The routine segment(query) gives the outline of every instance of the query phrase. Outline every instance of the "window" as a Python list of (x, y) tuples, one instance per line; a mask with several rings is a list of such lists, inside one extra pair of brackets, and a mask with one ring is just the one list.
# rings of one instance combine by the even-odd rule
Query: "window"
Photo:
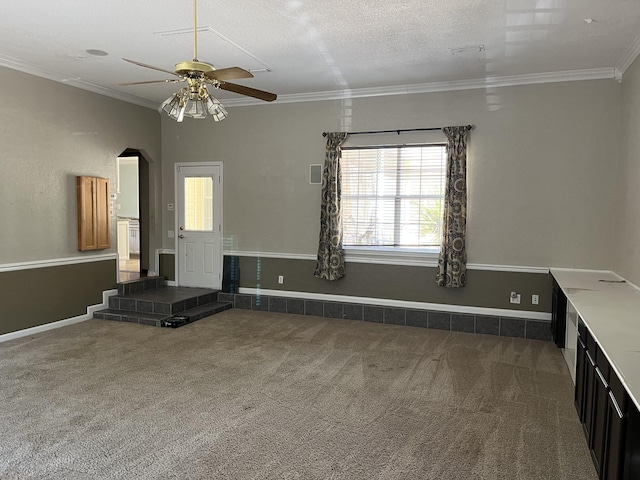
[(213, 231), (213, 181), (212, 177), (185, 177), (185, 187), (184, 192), (185, 198), (185, 229), (188, 231), (204, 231), (208, 232)]
[(443, 200), (445, 189), (446, 145), (439, 144), (408, 146), (343, 148), (341, 164), (342, 174), (343, 243), (344, 247), (417, 248), (438, 247), (441, 242), (443, 207)]

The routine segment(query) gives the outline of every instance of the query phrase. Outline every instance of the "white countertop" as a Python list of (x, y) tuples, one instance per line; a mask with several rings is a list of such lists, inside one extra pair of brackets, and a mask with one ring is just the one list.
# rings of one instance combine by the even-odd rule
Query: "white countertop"
[(625, 282), (619, 283), (621, 278), (610, 272), (602, 271), (584, 271), (552, 268), (551, 273), (575, 308), (608, 359), (612, 367), (627, 390), (636, 407), (640, 410), (640, 290)]

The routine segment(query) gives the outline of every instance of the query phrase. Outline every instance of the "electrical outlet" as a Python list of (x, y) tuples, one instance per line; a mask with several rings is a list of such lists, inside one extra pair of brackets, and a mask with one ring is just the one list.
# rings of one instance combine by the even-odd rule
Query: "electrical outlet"
[(278, 282), (279, 284), (283, 284), (284, 282), (284, 277), (283, 275), (279, 275), (278, 278)]
[(513, 290), (510, 294), (510, 303), (513, 304), (520, 304), (521, 302), (521, 295), (514, 291)]
[(535, 294), (533, 294), (531, 300), (531, 301), (533, 305), (538, 305), (539, 303), (539, 295)]

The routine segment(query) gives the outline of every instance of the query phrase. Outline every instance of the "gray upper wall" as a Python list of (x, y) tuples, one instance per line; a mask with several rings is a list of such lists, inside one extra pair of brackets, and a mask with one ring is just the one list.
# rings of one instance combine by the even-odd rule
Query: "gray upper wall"
[(635, 284), (640, 285), (640, 59), (636, 59), (632, 66), (625, 72), (622, 85), (622, 109), (620, 155), (616, 193), (617, 197), (614, 234), (612, 247), (615, 257), (614, 267), (615, 271)]
[[(160, 118), (156, 111), (131, 104), (5, 68), (0, 68), (0, 162), (3, 172), (0, 176), (0, 222), (6, 231), (2, 236), (0, 252), (0, 264), (61, 258), (80, 255), (77, 249), (76, 191), (75, 176), (82, 175), (105, 177), (111, 180), (112, 192), (115, 192), (116, 158), (127, 147), (141, 150), (151, 165), (151, 195), (159, 195), (161, 169), (160, 130)], [(155, 221), (157, 200), (151, 208), (151, 242), (158, 248), (160, 221)], [(116, 252), (115, 216), (112, 220), (112, 249), (85, 254)]]
[(181, 124), (162, 117), (163, 182), (163, 247), (174, 248), (166, 232), (174, 228), (173, 212), (167, 212), (166, 204), (174, 201), (174, 162), (224, 161), (224, 234), (232, 250), (305, 254), (316, 254), (318, 236), (320, 187), (308, 183), (309, 164), (323, 163), (325, 142), (321, 132), (349, 129), (355, 131), (476, 124), (469, 141), (469, 165), (468, 258), (470, 263), (544, 267), (548, 266), (609, 269), (613, 260), (611, 245), (614, 210), (621, 98), (621, 85), (611, 79), (511, 87), (494, 89), (391, 96), (349, 100), (267, 105), (230, 108), (228, 118), (219, 123), (188, 119)]

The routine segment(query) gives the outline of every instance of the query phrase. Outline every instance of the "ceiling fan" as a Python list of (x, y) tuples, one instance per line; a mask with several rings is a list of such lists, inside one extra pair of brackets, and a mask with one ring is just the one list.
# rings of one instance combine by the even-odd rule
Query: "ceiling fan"
[(217, 122), (227, 117), (227, 112), (219, 101), (209, 93), (207, 86), (232, 92), (270, 102), (277, 98), (276, 94), (228, 82), (228, 80), (254, 77), (250, 72), (239, 67), (233, 67), (221, 69), (215, 69), (213, 65), (198, 60), (197, 51), (197, 0), (194, 0), (194, 25), (193, 38), (194, 51), (193, 60), (177, 63), (173, 72), (165, 69), (125, 58), (123, 60), (136, 65), (169, 74), (179, 78), (138, 82), (118, 83), (117, 86), (125, 86), (158, 83), (187, 83), (184, 87), (163, 102), (159, 109), (178, 122), (182, 122), (184, 117), (203, 118), (210, 116)]

